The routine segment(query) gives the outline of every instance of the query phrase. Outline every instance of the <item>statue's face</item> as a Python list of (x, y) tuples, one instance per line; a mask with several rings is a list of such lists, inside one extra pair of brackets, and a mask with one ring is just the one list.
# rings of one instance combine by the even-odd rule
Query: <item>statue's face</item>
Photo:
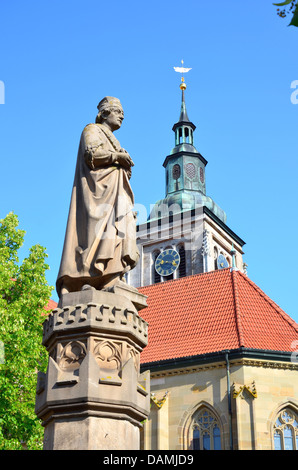
[(118, 129), (121, 127), (123, 119), (124, 119), (124, 114), (123, 110), (121, 106), (116, 106), (111, 108), (104, 119), (104, 123), (113, 131)]

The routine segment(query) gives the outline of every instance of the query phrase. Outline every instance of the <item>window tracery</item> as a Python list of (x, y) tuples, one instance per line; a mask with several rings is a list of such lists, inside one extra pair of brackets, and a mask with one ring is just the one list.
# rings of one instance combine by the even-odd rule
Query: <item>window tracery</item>
[(210, 410), (203, 406), (199, 411), (194, 417), (191, 428), (192, 436), (191, 448), (194, 450), (221, 450), (221, 434), (220, 425), (217, 417)]

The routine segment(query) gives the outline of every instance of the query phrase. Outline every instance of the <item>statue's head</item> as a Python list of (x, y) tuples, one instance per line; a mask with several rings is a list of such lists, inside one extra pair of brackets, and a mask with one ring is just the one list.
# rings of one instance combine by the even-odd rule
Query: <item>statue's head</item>
[(103, 124), (107, 125), (112, 131), (116, 130), (120, 128), (124, 117), (123, 109), (119, 99), (114, 97), (107, 96), (100, 101), (97, 107), (98, 109), (98, 113), (96, 117), (96, 123)]

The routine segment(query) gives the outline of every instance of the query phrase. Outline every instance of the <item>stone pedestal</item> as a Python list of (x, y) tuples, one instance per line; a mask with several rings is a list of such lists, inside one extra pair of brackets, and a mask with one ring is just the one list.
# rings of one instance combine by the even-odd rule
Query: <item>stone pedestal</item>
[(140, 429), (143, 421), (149, 415), (150, 399), (150, 371), (140, 374), (140, 353), (147, 343), (148, 325), (138, 314), (139, 309), (146, 307), (146, 298), (135, 289), (125, 285), (115, 287), (108, 291), (87, 290), (62, 295), (57, 309), (53, 311), (44, 323), (43, 343), (49, 352), (49, 360), (47, 373), (38, 373), (38, 379), (36, 401), (36, 414), (42, 421), (45, 428), (44, 441), (44, 449), (51, 450), (138, 450)]

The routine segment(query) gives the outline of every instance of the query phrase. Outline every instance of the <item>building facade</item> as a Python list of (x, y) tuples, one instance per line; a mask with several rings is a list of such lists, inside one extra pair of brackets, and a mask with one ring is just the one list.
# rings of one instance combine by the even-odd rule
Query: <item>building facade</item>
[[(205, 169), (208, 162), (198, 151), (194, 144), (194, 132), (196, 127), (188, 118), (185, 101), (185, 84), (183, 81), (180, 118), (174, 125), (175, 145), (170, 154), (164, 159), (166, 194), (164, 198), (156, 202), (147, 221), (137, 226), (137, 241), (140, 254), (140, 261), (134, 270), (128, 273), (128, 283), (136, 287), (144, 286), (158, 282), (194, 274), (207, 272), (232, 265), (231, 251), (234, 251), (234, 260), (238, 269), (245, 270), (243, 259), (243, 247), (245, 243), (226, 223), (227, 217), (225, 213), (206, 192), (206, 180)], [(179, 267), (170, 274), (161, 274), (156, 271), (155, 266), (156, 259), (163, 251), (168, 249), (176, 251), (179, 255), (180, 262)]]
[(148, 297), (148, 308), (144, 310), (143, 317), (149, 324), (149, 342), (141, 356), (141, 370), (151, 370), (151, 412), (142, 432), (142, 448), (149, 450), (185, 450), (230, 449), (249, 450), (298, 449), (298, 325), (255, 284), (247, 276), (243, 256), (244, 241), (228, 226), (226, 214), (206, 192), (206, 160), (194, 146), (195, 125), (188, 118), (185, 102), (185, 84), (183, 79), (181, 85), (182, 96), (180, 118), (174, 126), (175, 146), (164, 162), (166, 186), (166, 196), (155, 204), (147, 222), (138, 226), (137, 239), (141, 259), (137, 267), (129, 273), (127, 281)]

